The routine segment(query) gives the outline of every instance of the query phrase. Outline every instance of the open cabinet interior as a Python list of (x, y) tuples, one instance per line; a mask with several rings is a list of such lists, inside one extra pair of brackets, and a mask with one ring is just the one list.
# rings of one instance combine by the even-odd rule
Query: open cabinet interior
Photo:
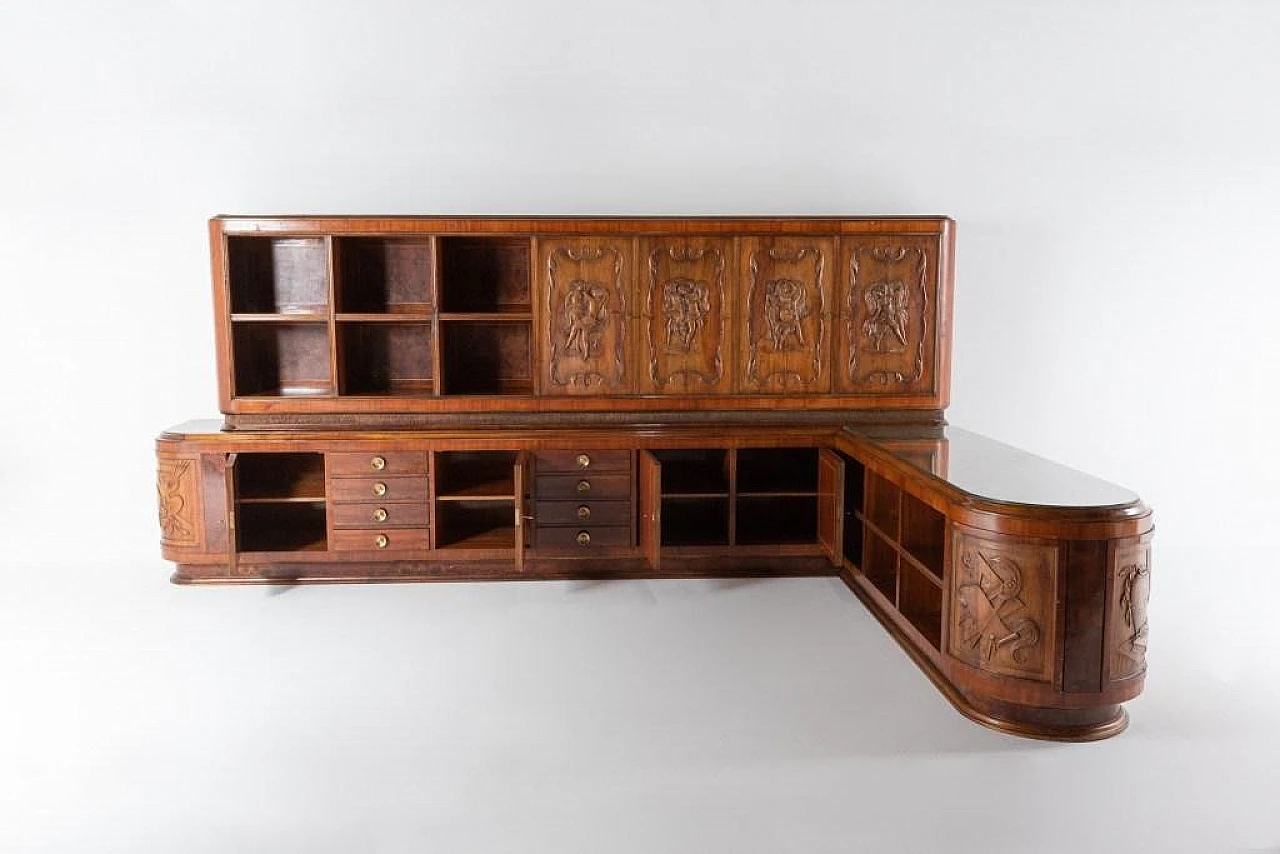
[(324, 454), (316, 453), (241, 453), (234, 456), (232, 467), (234, 482), (234, 509), (238, 550), (246, 552), (323, 550), (327, 548)]
[(227, 241), (227, 271), (231, 314), (236, 315), (261, 315), (265, 314), (324, 316), (328, 306), (328, 260), (325, 240), (320, 238), (229, 237)]
[(499, 451), (455, 451), (435, 453), (437, 546), (441, 548), (510, 549), (515, 547), (515, 513), (518, 500), (524, 500), (517, 493), (516, 465), (519, 457), (515, 452)]
[(735, 452), (735, 545), (795, 544), (813, 543), (817, 539), (818, 521), (818, 452), (816, 448), (742, 448)]

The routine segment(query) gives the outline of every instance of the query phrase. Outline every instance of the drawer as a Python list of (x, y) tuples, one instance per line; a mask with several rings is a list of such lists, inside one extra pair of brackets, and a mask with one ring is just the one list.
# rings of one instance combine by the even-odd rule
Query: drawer
[(598, 526), (630, 526), (632, 518), (632, 504), (628, 501), (537, 501), (534, 506), (535, 524), (539, 526), (581, 526), (585, 525)]
[(536, 529), (535, 543), (537, 548), (555, 548), (584, 549), (614, 547), (631, 547), (630, 526), (587, 526), (581, 527), (569, 526), (567, 527), (540, 527)]
[(535, 498), (540, 499), (611, 499), (629, 499), (631, 492), (631, 474), (594, 474), (585, 472), (581, 474), (540, 476), (535, 479)]
[(329, 545), (330, 550), (341, 551), (396, 552), (414, 551), (419, 552), (426, 551), (429, 545), (428, 532), (425, 528), (410, 529), (333, 530)]
[(535, 454), (536, 469), (540, 473), (611, 471), (628, 471), (631, 465), (631, 452), (626, 450), (610, 450), (606, 451), (543, 451)]
[(402, 504), (372, 502), (365, 503), (330, 504), (330, 512), (335, 528), (378, 528), (423, 527), (427, 525), (429, 518), (428, 505), (424, 503)]
[(402, 501), (425, 502), (428, 496), (428, 479), (423, 476), (404, 477), (334, 478), (329, 483), (330, 501), (393, 502)]
[(330, 453), (326, 455), (330, 474), (336, 476), (425, 475), (428, 470), (427, 454), (423, 452), (369, 452), (367, 453)]

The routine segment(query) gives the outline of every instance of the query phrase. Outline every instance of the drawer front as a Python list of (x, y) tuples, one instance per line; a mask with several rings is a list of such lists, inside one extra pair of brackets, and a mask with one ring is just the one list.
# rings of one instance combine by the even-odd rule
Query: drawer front
[(427, 525), (429, 518), (428, 505), (424, 503), (406, 504), (381, 503), (375, 501), (366, 503), (334, 504), (329, 507), (336, 528), (388, 528), (423, 527)]
[(534, 514), (537, 526), (631, 526), (632, 506), (630, 501), (539, 501), (535, 505)]
[(330, 501), (392, 502), (403, 501), (425, 502), (428, 496), (428, 481), (426, 477), (395, 477), (343, 478), (330, 480)]
[(624, 450), (609, 450), (607, 451), (549, 451), (539, 452), (534, 456), (538, 473), (613, 471), (625, 471), (630, 469), (632, 452)]
[(583, 550), (610, 547), (631, 547), (630, 527), (621, 526), (606, 527), (602, 526), (567, 527), (541, 527), (536, 529), (536, 548), (547, 548)]
[(540, 499), (629, 499), (631, 491), (630, 474), (599, 474), (583, 473), (571, 475), (538, 476), (535, 482), (535, 498)]
[(327, 453), (329, 472), (333, 476), (425, 475), (428, 470), (427, 454), (423, 452), (370, 452), (366, 453)]
[(429, 542), (427, 529), (411, 529), (335, 530), (329, 542), (329, 549), (339, 551), (399, 552), (411, 551), (418, 552), (427, 551)]

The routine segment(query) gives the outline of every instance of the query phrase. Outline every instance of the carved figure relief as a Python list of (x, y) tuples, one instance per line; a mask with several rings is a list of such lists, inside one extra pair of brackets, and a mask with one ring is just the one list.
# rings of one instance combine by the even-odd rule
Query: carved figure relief
[(717, 393), (724, 391), (724, 314), (726, 309), (725, 260), (728, 241), (712, 238), (652, 238), (643, 243), (648, 270), (642, 317), (645, 329), (648, 370), (643, 380), (647, 392)]
[(868, 288), (865, 297), (868, 318), (861, 327), (872, 352), (893, 353), (903, 352), (907, 346), (907, 298), (906, 287), (901, 280), (877, 282)]
[(747, 250), (746, 335), (743, 342), (745, 360), (744, 385), (750, 390), (823, 392), (829, 388), (824, 351), (826, 336), (827, 259), (833, 245), (830, 240), (788, 241), (782, 246)]
[(765, 283), (765, 318), (768, 329), (769, 342), (774, 352), (803, 350), (805, 345), (804, 332), (802, 322), (810, 313), (804, 283), (791, 279), (774, 279)]
[(840, 342), (841, 364), (838, 382), (849, 391), (899, 393), (914, 387), (925, 391), (927, 361), (932, 358), (931, 327), (931, 281), (930, 249), (923, 245), (873, 243), (869, 245), (850, 244), (845, 251), (845, 281), (841, 307), (845, 340)]
[(1052, 639), (1052, 586), (1055, 578), (1056, 552), (1050, 547), (989, 543), (961, 535), (962, 546), (953, 582), (952, 622), (949, 648), (952, 655), (975, 666), (998, 673), (1048, 681), (1052, 675), (1052, 666), (1045, 642)]
[(545, 265), (547, 318), (546, 323), (546, 390), (552, 393), (614, 393), (628, 390), (625, 347), (626, 285), (624, 281), (624, 257), (621, 250), (606, 241), (548, 241)]
[(1124, 679), (1145, 671), (1148, 639), (1147, 603), (1149, 594), (1150, 572), (1149, 550), (1143, 545), (1117, 549), (1115, 576), (1113, 580), (1112, 606), (1110, 618), (1109, 673), (1112, 680)]
[(678, 277), (663, 284), (662, 312), (664, 320), (666, 351), (672, 353), (687, 353), (691, 351), (710, 310), (710, 290), (707, 282)]
[(565, 352), (584, 360), (599, 356), (601, 340), (608, 318), (609, 289), (601, 283), (574, 279), (569, 285), (565, 299), (562, 331)]
[(197, 539), (195, 484), (193, 459), (161, 458), (158, 463), (157, 484), (159, 519), (163, 542), (172, 545), (196, 545)]

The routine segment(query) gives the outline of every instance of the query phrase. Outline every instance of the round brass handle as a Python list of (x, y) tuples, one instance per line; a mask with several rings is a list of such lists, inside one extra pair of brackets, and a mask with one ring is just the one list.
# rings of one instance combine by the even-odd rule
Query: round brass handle
[(590, 481), (585, 479), (579, 481), (577, 484), (577, 491), (580, 493), (588, 493), (591, 489), (591, 485)]
[(581, 531), (577, 534), (576, 539), (577, 543), (581, 546), (589, 545), (591, 541), (591, 537), (588, 531)]
[(577, 455), (576, 460), (577, 465), (581, 468), (588, 468), (591, 464), (591, 457), (586, 453)]
[(381, 496), (385, 495), (387, 491), (387, 487), (385, 483), (381, 482), (375, 482), (372, 487), (372, 491), (374, 495)]
[(389, 545), (389, 538), (384, 534), (378, 534), (374, 539), (375, 546), (380, 549), (385, 548)]
[(385, 508), (379, 507), (374, 510), (372, 515), (375, 521), (382, 522), (386, 521), (388, 517), (388, 513)]
[(577, 508), (577, 517), (581, 520), (586, 520), (591, 518), (591, 508), (586, 505), (582, 505)]
[(374, 456), (371, 460), (371, 467), (375, 470), (383, 470), (386, 466), (386, 459), (381, 456)]

